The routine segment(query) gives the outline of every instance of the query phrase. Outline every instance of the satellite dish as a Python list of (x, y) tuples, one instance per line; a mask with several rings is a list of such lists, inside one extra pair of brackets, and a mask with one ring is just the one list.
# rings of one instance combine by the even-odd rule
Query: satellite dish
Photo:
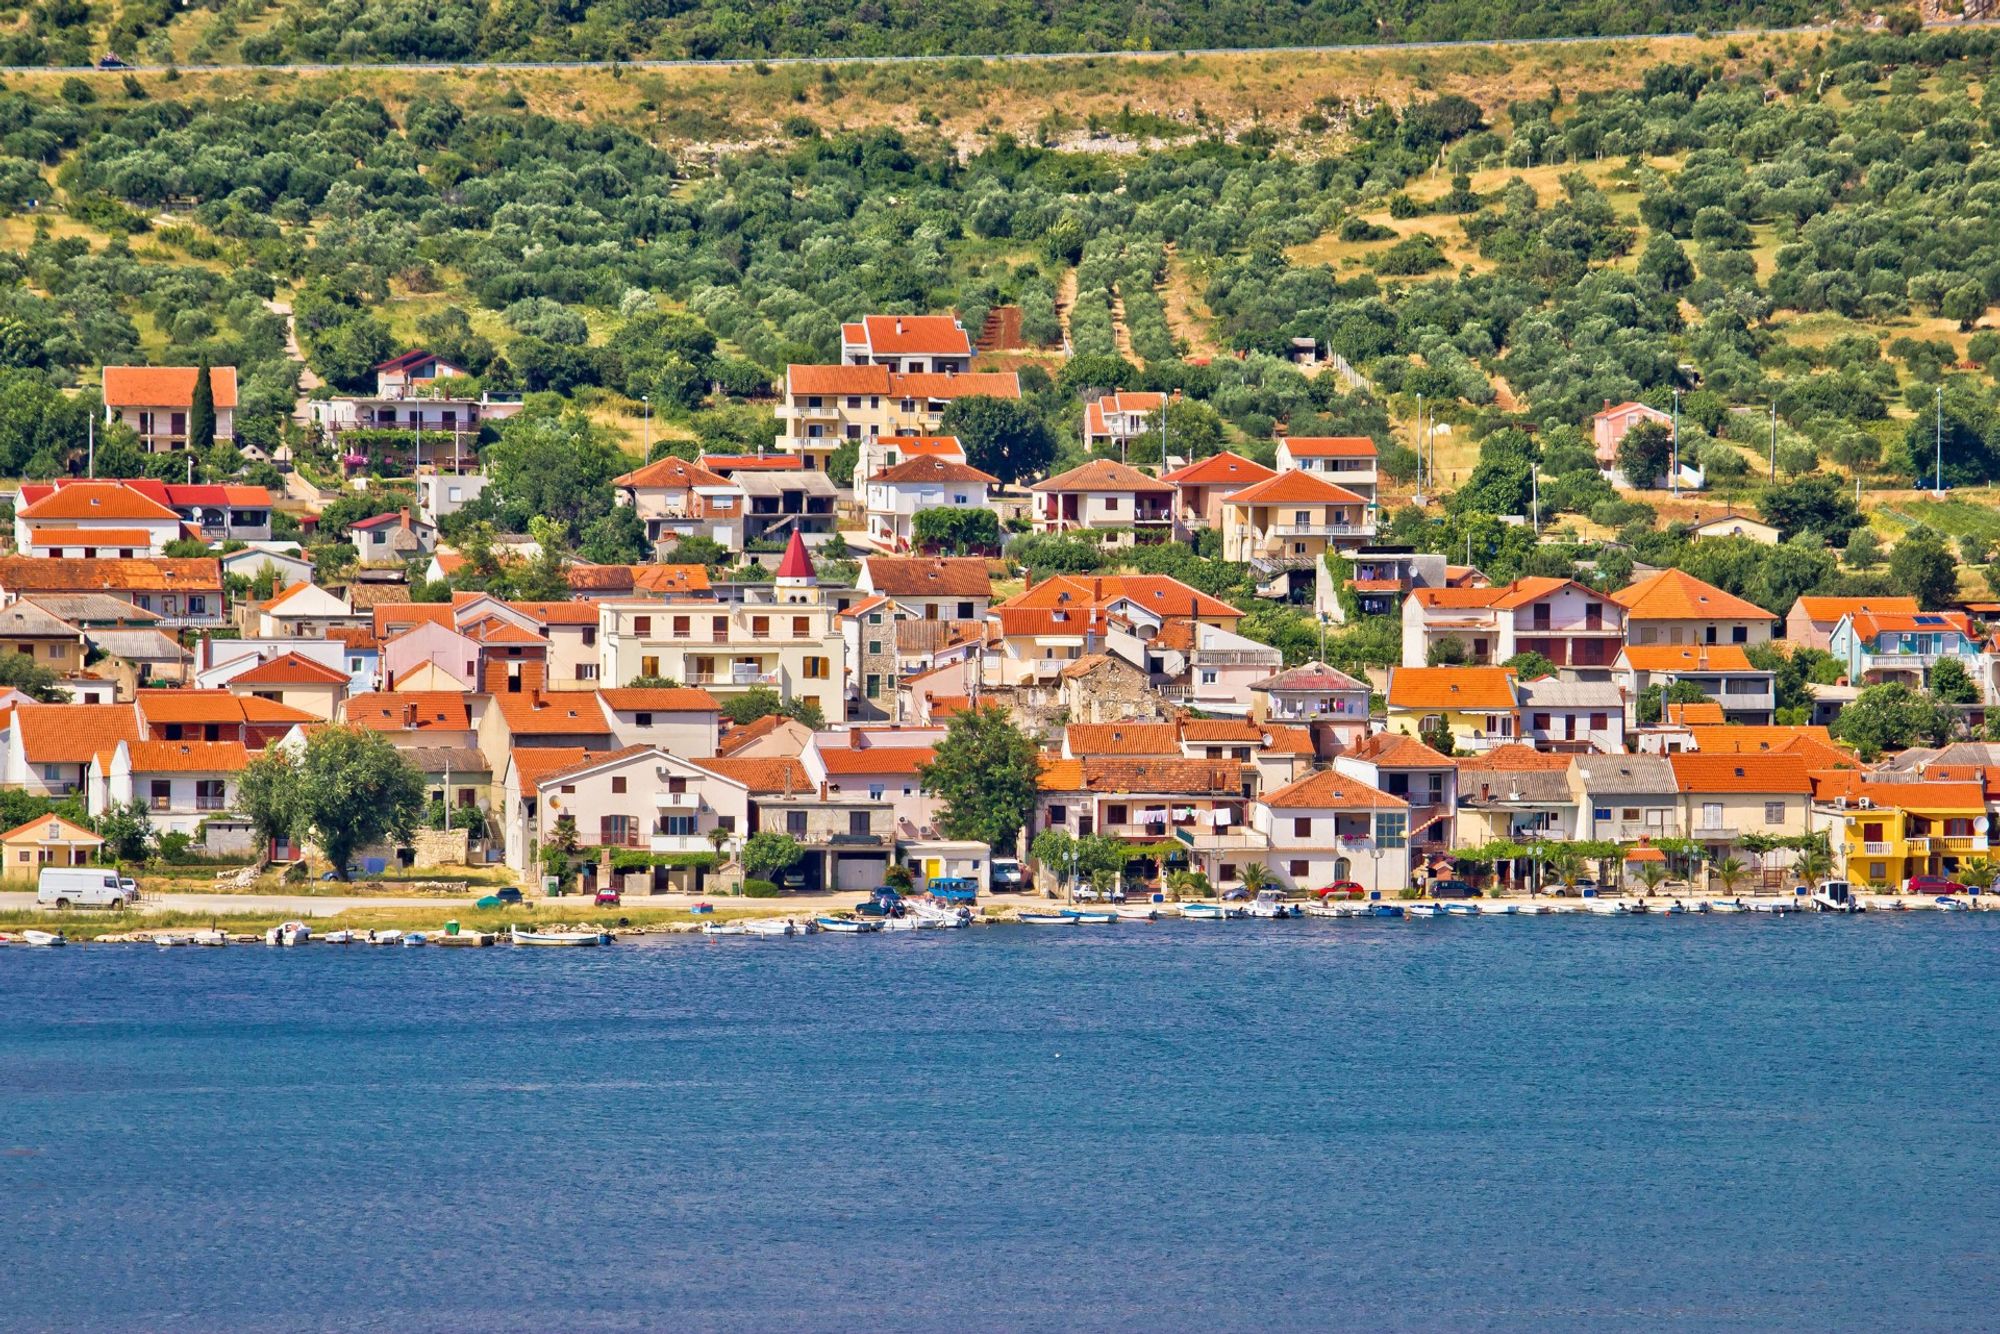
[(1975, 818), (1973, 822), (1975, 831), (1982, 834), (1987, 832), (1989, 828), (1989, 820), (1987, 816), (1982, 815)]

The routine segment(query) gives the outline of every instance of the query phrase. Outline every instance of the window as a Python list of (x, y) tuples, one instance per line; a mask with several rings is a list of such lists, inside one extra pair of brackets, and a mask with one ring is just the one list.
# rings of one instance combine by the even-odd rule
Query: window
[(1596, 731), (1606, 730), (1608, 723), (1608, 714), (1600, 712), (1595, 712), (1589, 715), (1589, 726), (1591, 730)]
[(879, 656), (882, 652), (882, 642), (878, 640), (868, 640), (867, 652), (869, 656)]
[(726, 832), (734, 833), (735, 829), (735, 817), (731, 815), (722, 815), (717, 818), (717, 827)]
[(171, 807), (171, 782), (167, 780), (153, 780), (150, 784), (150, 807), (156, 811), (165, 811)]
[(577, 679), (584, 681), (594, 681), (598, 679), (599, 673), (599, 665), (592, 663), (579, 664), (577, 668)]
[(1312, 834), (1313, 820), (1309, 817), (1295, 817), (1293, 821), (1293, 832), (1295, 838), (1310, 838)]
[(1122, 804), (1106, 806), (1105, 815), (1106, 824), (1121, 825), (1127, 822), (1127, 816), (1128, 808)]
[(1401, 812), (1375, 815), (1375, 839), (1378, 847), (1385, 849), (1401, 849), (1407, 846), (1407, 815)]
[(1115, 497), (1105, 497), (1103, 504), (1106, 513), (1117, 512), (1119, 508), (1119, 500)]
[(957, 619), (964, 620), (973, 619), (975, 614), (974, 609), (974, 603), (967, 601), (957, 603)]
[(633, 618), (632, 628), (635, 635), (647, 635), (651, 633), (652, 625), (650, 615), (640, 615)]
[(693, 837), (699, 833), (696, 817), (690, 815), (679, 814), (660, 817), (660, 832), (668, 836), (679, 837)]
[(1609, 821), (1612, 817), (1612, 813), (1610, 808), (1594, 807), (1592, 812), (1594, 821)]
[(1047, 820), (1050, 825), (1062, 825), (1067, 823), (1067, 809), (1065, 805), (1052, 804), (1047, 809)]
[(679, 639), (684, 639), (691, 636), (691, 618), (687, 616), (673, 616), (671, 629), (672, 637)]
[(753, 637), (761, 639), (768, 638), (770, 634), (770, 621), (768, 616), (753, 616), (751, 622), (751, 629)]
[(786, 811), (786, 833), (799, 838), (807, 833), (807, 813), (799, 810)]
[(1735, 644), (1744, 644), (1748, 642), (1748, 626), (1739, 625), (1732, 628), (1731, 637), (1731, 642)]
[(872, 813), (865, 811), (853, 811), (848, 813), (849, 834), (853, 836), (867, 836), (872, 834)]
[(197, 780), (195, 787), (196, 791), (196, 809), (200, 811), (218, 811), (223, 809), (226, 803), (224, 780)]
[(1288, 873), (1295, 881), (1303, 879), (1309, 875), (1309, 861), (1302, 859), (1293, 859), (1288, 862)]
[(613, 776), (610, 781), (611, 793), (616, 794), (626, 794), (628, 789), (626, 776)]
[(870, 784), (868, 788), (868, 795), (870, 800), (883, 800), (886, 790), (885, 785), (877, 783), (878, 784)]
[(881, 691), (881, 676), (876, 674), (869, 674), (866, 678), (866, 696), (871, 699), (879, 699)]
[(806, 679), (813, 680), (823, 680), (828, 679), (828, 659), (821, 656), (808, 656), (803, 661), (803, 674)]
[(1700, 827), (1707, 830), (1718, 830), (1723, 828), (1723, 808), (1721, 803), (1703, 803), (1701, 808)]
[[(47, 656), (52, 659), (58, 659), (62, 658), (64, 650), (62, 645), (58, 644), (48, 645)], [(29, 656), (33, 655), (30, 647)]]
[(560, 788), (560, 793), (564, 795), (573, 795), (575, 791), (574, 784), (563, 784)]
[(1872, 882), (1880, 883), (1886, 880), (1886, 864), (1882, 862), (1870, 862), (1869, 867), (1869, 877)]
[(1214, 669), (1200, 669), (1199, 674), (1199, 683), (1205, 685), (1216, 685), (1220, 677), (1218, 671)]
[(800, 616), (792, 618), (792, 637), (797, 638), (806, 638), (810, 636), (810, 623), (807, 617)]
[(651, 727), (653, 720), (653, 715), (649, 712), (639, 712), (635, 714), (635, 725), (639, 727)]
[(1786, 810), (1784, 801), (1776, 801), (1764, 803), (1764, 820), (1767, 825), (1783, 824), (1785, 817)]
[(649, 677), (659, 677), (659, 657), (649, 655), (641, 657), (641, 675)]

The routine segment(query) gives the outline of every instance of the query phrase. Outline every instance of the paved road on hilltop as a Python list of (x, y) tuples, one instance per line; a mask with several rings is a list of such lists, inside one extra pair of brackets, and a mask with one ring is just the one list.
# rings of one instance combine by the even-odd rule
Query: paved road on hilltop
[[(325, 73), (348, 71), (450, 72), (460, 70), (574, 71), (619, 68), (641, 70), (752, 68), (757, 66), (915, 64), (963, 60), (1036, 63), (1097, 59), (1126, 60), (1184, 57), (1366, 53), (1603, 43), (1625, 44), (1667, 39), (1691, 39), (1701, 35), (1692, 31), (1673, 32), (1260, 47), (967, 54), (813, 56), (794, 55), (697, 60), (681, 59), (376, 62), (237, 63), (168, 65), (131, 64), (112, 70), (99, 70), (94, 66), (0, 66), (0, 73), (163, 73), (172, 68), (184, 73), (239, 73), (248, 72)], [(1808, 35), (1861, 30), (1830, 25), (1804, 25), (1795, 27), (1726, 29), (1708, 32), (1710, 38), (1752, 38), (1762, 36)], [(1999, 20), (1937, 26), (1959, 27), (1994, 26)]]

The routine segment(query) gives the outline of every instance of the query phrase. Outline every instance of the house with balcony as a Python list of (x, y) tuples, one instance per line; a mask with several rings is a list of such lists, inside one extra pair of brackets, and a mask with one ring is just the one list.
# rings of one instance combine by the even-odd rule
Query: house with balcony
[(1576, 838), (1580, 841), (1635, 842), (1643, 838), (1651, 842), (1683, 836), (1680, 787), (1668, 758), (1654, 755), (1593, 754), (1572, 756), (1567, 773), (1570, 789), (1577, 803)]
[(948, 315), (871, 315), (841, 326), (841, 362), (851, 366), (882, 366), (897, 372), (963, 373), (969, 370), (974, 352), (970, 336), (958, 318)]
[(1373, 506), (1368, 498), (1323, 479), (1319, 474), (1293, 471), (1233, 492), (1222, 504), (1222, 549), (1224, 560), (1267, 565), (1315, 564), (1325, 551), (1350, 549), (1372, 540), (1375, 533)]
[(838, 487), (822, 470), (760, 470), (738, 471), (732, 482), (742, 494), (741, 546), (745, 552), (781, 550), (795, 532), (818, 542), (829, 539), (836, 531)]
[(1636, 726), (1639, 696), (1653, 686), (1665, 688), (1687, 681), (1720, 706), (1728, 719), (1745, 724), (1770, 724), (1775, 712), (1775, 672), (1754, 669), (1742, 647), (1734, 645), (1699, 646), (1656, 644), (1647, 646), (1627, 646), (1618, 657), (1611, 677), (1623, 691), (1631, 712), (1628, 723)]
[(899, 612), (926, 621), (982, 621), (991, 605), (992, 586), (988, 561), (972, 557), (869, 556), (862, 559), (856, 589), (865, 597), (880, 595), (892, 603)]
[(1520, 682), (1518, 686), (1525, 740), (1538, 749), (1556, 753), (1585, 752), (1620, 753), (1625, 750), (1626, 702), (1619, 686), (1611, 681), (1564, 681), (1557, 677)]
[(946, 406), (959, 397), (986, 396), (1019, 399), (1020, 387), (1017, 373), (934, 371), (900, 372), (878, 365), (788, 365), (782, 399), (776, 411), (779, 430), (774, 447), (780, 452), (800, 455), (803, 468), (823, 472), (842, 442), (884, 437), (937, 436)]
[(615, 503), (632, 508), (644, 526), (649, 544), (666, 546), (691, 535), (710, 538), (732, 550), (741, 548), (744, 496), (737, 484), (693, 461), (667, 456), (613, 479)]
[(234, 808), (237, 781), (250, 756), (241, 741), (120, 741), (91, 759), (85, 781), (89, 811), (94, 819), (103, 815), (109, 806), (140, 802), (155, 832), (196, 835), (203, 822), (221, 817)]
[(9, 654), (24, 657), (64, 678), (79, 672), (85, 667), (85, 632), (30, 599), (20, 599), (0, 609), (0, 655)]
[(1116, 460), (1100, 458), (1031, 486), (1032, 500), (1029, 516), (1036, 532), (1059, 533), (1082, 529), (1119, 531), (1111, 546), (1128, 542), (1165, 540), (1172, 534), (1175, 487)]
[[(1444, 555), (1421, 553), (1410, 547), (1365, 544), (1341, 551), (1351, 571), (1343, 586), (1338, 583), (1322, 561), (1316, 571), (1315, 609), (1343, 624), (1349, 617), (1340, 593), (1351, 592), (1358, 614), (1364, 617), (1398, 615), (1408, 595), (1418, 588), (1483, 587), (1489, 582), (1474, 570), (1449, 566)], [(1466, 572), (1455, 581), (1450, 573), (1455, 567)]]
[(599, 604), (600, 680), (609, 685), (630, 684), (636, 677), (661, 678), (704, 689), (722, 701), (760, 686), (778, 691), (784, 698), (816, 702), (828, 722), (846, 721), (846, 638), (837, 607), (820, 588), (801, 540), (795, 534), (771, 586), (745, 588), (743, 600), (729, 603), (686, 600), (608, 600)]
[(1963, 612), (1927, 612), (1903, 613), (1866, 610), (1844, 616), (1829, 636), (1829, 651), (1842, 663), (1849, 682), (1857, 685), (1899, 681), (1921, 688), (1928, 682), (1932, 667), (1946, 657), (1957, 659), (1976, 683), (1989, 675), (1981, 669), (1984, 644), (1970, 618)]
[(1796, 600), (1785, 619), (1785, 638), (1795, 646), (1828, 650), (1833, 632), (1843, 618), (1869, 612), (1880, 614), (1915, 616), (1922, 611), (1914, 597), (1825, 597), (1803, 596)]
[(817, 734), (798, 756), (812, 785), (829, 800), (875, 804), (888, 803), (894, 819), (893, 830), (901, 838), (936, 838), (941, 799), (924, 791), (919, 769), (935, 759), (935, 746), (944, 729), (920, 729), (907, 736), (894, 728)]
[(1176, 735), (1171, 756), (1095, 755), (1080, 759), (1045, 759), (1037, 817), (1028, 837), (1044, 829), (1061, 829), (1077, 838), (1094, 834), (1121, 839), (1134, 847), (1128, 872), (1153, 881), (1162, 874), (1162, 861), (1144, 850), (1175, 842), (1181, 849), (1166, 861), (1184, 861), (1188, 868), (1206, 874), (1216, 886), (1239, 881), (1242, 865), (1263, 861), (1267, 840), (1249, 825), (1250, 794), (1255, 782), (1238, 762), (1183, 758)]
[[(78, 481), (50, 487), (24, 487), (14, 516), (14, 540), (17, 551), (41, 556), (134, 558), (163, 556), (167, 546), (192, 534), (182, 517), (163, 503), (117, 481)], [(41, 493), (31, 500), (30, 492)]]
[(1638, 645), (1755, 645), (1769, 642), (1778, 619), (1775, 614), (1671, 567), (1646, 577), (1611, 596), (1626, 610), (1628, 643)]
[(989, 488), (999, 486), (999, 478), (967, 465), (933, 457), (920, 457), (885, 468), (857, 483), (862, 493), (869, 540), (884, 551), (903, 552), (917, 545), (914, 527), (916, 515), (927, 511), (946, 509), (990, 509)]
[(1281, 886), (1292, 892), (1311, 893), (1341, 881), (1359, 882), (1365, 892), (1391, 898), (1411, 884), (1414, 854), (1410, 840), (1412, 814), (1408, 800), (1373, 786), (1353, 774), (1336, 769), (1317, 771), (1264, 796), (1251, 806), (1252, 831), (1265, 842), (1259, 857)]
[(1333, 769), (1407, 802), (1409, 809), (1408, 834), (1415, 862), (1440, 859), (1459, 843), (1455, 817), (1459, 796), (1458, 768), (1454, 760), (1415, 738), (1393, 731), (1366, 736), (1333, 759)]
[(1107, 628), (1105, 650), (1145, 670), (1152, 690), (1170, 702), (1211, 715), (1247, 718), (1253, 704), (1253, 686), (1282, 665), (1282, 654), (1274, 648), (1230, 631), (1184, 618), (1171, 618), (1146, 634), (1144, 621), (1136, 625), (1122, 617), (1114, 617)]
[(1993, 850), (1986, 783), (1967, 777), (1940, 779), (1916, 772), (1881, 775), (1852, 771), (1818, 777), (1814, 821), (1828, 828), (1841, 871), (1851, 882), (1890, 891), (1900, 890), (1912, 875), (1958, 876), (1968, 861), (1989, 859)]
[(1454, 641), (1458, 652), (1471, 664), (1498, 664), (1529, 650), (1543, 655), (1566, 676), (1605, 676), (1626, 640), (1626, 611), (1617, 601), (1572, 580), (1548, 577), (1526, 577), (1503, 586), (1416, 588), (1403, 602), (1403, 666), (1423, 667), (1445, 641)]
[(1805, 759), (1790, 754), (1755, 754), (1729, 755), (1679, 753), (1665, 757), (1672, 769), (1680, 799), (1679, 817), (1685, 837), (1704, 845), (1712, 860), (1742, 848), (1745, 836), (1797, 837), (1809, 832), (1813, 788)]
[(1107, 451), (1116, 453), (1121, 460), (1125, 459), (1132, 445), (1143, 439), (1164, 453), (1159, 416), (1169, 399), (1162, 392), (1124, 391), (1103, 394), (1086, 402), (1082, 430), (1082, 443), (1087, 452)]
[(1411, 737), (1449, 734), (1455, 751), (1482, 751), (1517, 740), (1521, 736), (1519, 690), (1512, 670), (1491, 666), (1391, 668), (1387, 697), (1387, 730)]
[[(1459, 796), (1456, 811), (1456, 846), (1471, 849), (1495, 842), (1509, 842), (1528, 847), (1573, 841), (1577, 837), (1578, 803), (1570, 787), (1570, 757), (1538, 751), (1526, 746), (1510, 746), (1459, 760)], [(1535, 883), (1536, 857), (1496, 861), (1492, 873), (1500, 884), (1525, 888)]]
[[(864, 482), (879, 472), (912, 460), (932, 458), (951, 464), (965, 464), (969, 462), (962, 444), (955, 436), (865, 436), (858, 441), (856, 459), (851, 484), (858, 493)], [(850, 479), (835, 478), (837, 483)]]
[[(985, 686), (1010, 687), (1032, 682), (1053, 683), (1066, 666), (1087, 655), (1104, 651), (1114, 625), (1140, 642), (1150, 642), (1170, 620), (1184, 620), (1233, 632), (1244, 613), (1230, 605), (1167, 576), (1064, 576), (1047, 577), (993, 608), (988, 616), (988, 646), (982, 666)], [(1146, 702), (1150, 709), (1159, 706), (1156, 698)]]
[(651, 745), (688, 758), (707, 758), (717, 753), (720, 735), (720, 703), (708, 691), (695, 687), (606, 687), (597, 692), (618, 746)]
[(17, 555), (0, 557), (0, 603), (19, 597), (109, 595), (157, 618), (148, 623), (154, 628), (167, 631), (221, 627), (225, 622), (225, 601), (220, 566), (214, 558), (80, 559)]
[[(102, 373), (102, 395), (106, 423), (123, 423), (138, 435), (142, 449), (151, 454), (169, 453), (186, 448), (199, 367), (105, 366)], [(238, 380), (235, 366), (219, 366), (208, 369), (216, 442), (234, 441), (234, 413), (238, 405)]]
[[(531, 827), (535, 844), (546, 844), (566, 819), (573, 824), (579, 846), (588, 854), (607, 849), (661, 854), (714, 854), (718, 835), (738, 846), (750, 827), (750, 793), (745, 783), (713, 772), (657, 745), (633, 745), (594, 754), (535, 777), (533, 793), (521, 790), (525, 775), (514, 775), (508, 789), (517, 802), (532, 802)], [(645, 873), (647, 893), (673, 887), (663, 867)], [(524, 848), (520, 870), (534, 866), (532, 850)], [(699, 876), (684, 874), (690, 889), (699, 889)], [(517, 848), (509, 845), (509, 864), (516, 860)]]
[(1275, 471), (1232, 452), (1224, 451), (1162, 474), (1159, 480), (1171, 484), (1176, 490), (1175, 517), (1182, 536), (1191, 535), (1195, 529), (1221, 527), (1224, 502), (1239, 491), (1270, 480), (1278, 475)]
[[(1596, 459), (1600, 471), (1609, 477), (1617, 471), (1617, 451), (1624, 437), (1634, 426), (1646, 421), (1671, 430), (1673, 422), (1671, 415), (1643, 403), (1629, 401), (1614, 405), (1606, 399), (1602, 410), (1592, 416), (1591, 427)], [(1649, 485), (1652, 479), (1639, 479), (1639, 485)], [(1621, 477), (1613, 480), (1628, 485)]]
[[(454, 459), (476, 465), (476, 442), (482, 426), (518, 415), (523, 405), (519, 395), (495, 395), (483, 390), (474, 395), (467, 387), (473, 382), (463, 368), (423, 349), (413, 349), (375, 366), (376, 386), (373, 395), (334, 395), (308, 401), (309, 418), (331, 442), (354, 431), (399, 431), (412, 433), (411, 461), (421, 465), (425, 460), (414, 452), (427, 447), (432, 466), (454, 467)], [(367, 461), (382, 462), (389, 454), (371, 446)], [(433, 437), (425, 446), (424, 435)]]
[(296, 652), (286, 652), (232, 674), (224, 687), (234, 694), (282, 704), (327, 721), (335, 720), (352, 684), (347, 672)]
[(753, 793), (752, 798), (752, 830), (785, 833), (805, 848), (805, 856), (778, 879), (786, 892), (866, 891), (881, 883), (888, 867), (894, 861), (897, 842), (896, 808), (889, 800), (873, 801), (857, 794), (821, 795), (808, 781), (791, 793)]
[(1379, 453), (1375, 442), (1367, 437), (1287, 437), (1278, 439), (1275, 462), (1280, 472), (1296, 470), (1317, 475), (1345, 490), (1361, 495), (1373, 507), (1378, 495), (1379, 473)]
[(120, 743), (140, 743), (146, 735), (140, 714), (133, 704), (55, 704), (15, 703), (6, 733), (4, 786), (40, 797), (62, 797), (84, 790), (89, 768), (98, 755), (114, 750)]
[[(16, 546), (26, 552), (19, 517), (51, 527), (79, 529), (141, 527), (162, 549), (166, 543), (188, 535), (213, 543), (240, 541), (254, 544), (270, 540), (271, 495), (265, 487), (233, 484), (179, 484), (148, 478), (114, 479), (59, 478), (47, 483), (23, 483), (17, 499)], [(61, 493), (78, 489), (97, 503), (52, 503)], [(117, 488), (125, 494), (116, 498), (103, 488)], [(63, 511), (75, 516), (75, 522), (62, 519)], [(180, 521), (176, 527), (162, 509)], [(115, 512), (122, 507), (129, 512), (122, 518)]]
[(1310, 729), (1316, 753), (1326, 759), (1354, 746), (1369, 733), (1371, 692), (1369, 684), (1315, 660), (1251, 683), (1250, 718), (1261, 723), (1303, 725)]

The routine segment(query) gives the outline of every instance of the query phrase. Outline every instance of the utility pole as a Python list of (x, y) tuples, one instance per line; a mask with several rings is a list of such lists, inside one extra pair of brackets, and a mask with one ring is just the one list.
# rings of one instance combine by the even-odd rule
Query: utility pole
[(1532, 506), (1532, 520), (1534, 532), (1539, 536), (1539, 468), (1538, 461), (1531, 462)]
[(650, 394), (642, 394), (642, 416), (643, 450), (645, 460), (650, 462)]
[(1161, 412), (1162, 454), (1161, 467), (1163, 474), (1167, 469), (1169, 423), (1168, 425), (1168, 410), (1171, 400), (1167, 395), (1163, 394), (1163, 400)]
[(1423, 416), (1423, 395), (1420, 391), (1416, 396), (1417, 400), (1417, 419), (1416, 423), (1417, 439), (1416, 444), (1419, 463), (1419, 490), (1425, 494), (1429, 494), (1431, 487), (1427, 484), (1426, 473), (1425, 440), (1422, 432)]
[(1673, 393), (1672, 438), (1670, 477), (1670, 490), (1675, 499), (1679, 497), (1679, 482), (1678, 421), (1680, 392), (1677, 387)]
[(1777, 420), (1774, 400), (1770, 406), (1770, 468), (1769, 479), (1771, 484), (1775, 485), (1775, 453), (1777, 442)]
[(1936, 416), (1934, 498), (1941, 499), (1943, 490), (1942, 481), (1942, 385), (1936, 389)]
[(87, 418), (87, 475), (94, 479), (94, 431), (95, 417), (93, 415)]

